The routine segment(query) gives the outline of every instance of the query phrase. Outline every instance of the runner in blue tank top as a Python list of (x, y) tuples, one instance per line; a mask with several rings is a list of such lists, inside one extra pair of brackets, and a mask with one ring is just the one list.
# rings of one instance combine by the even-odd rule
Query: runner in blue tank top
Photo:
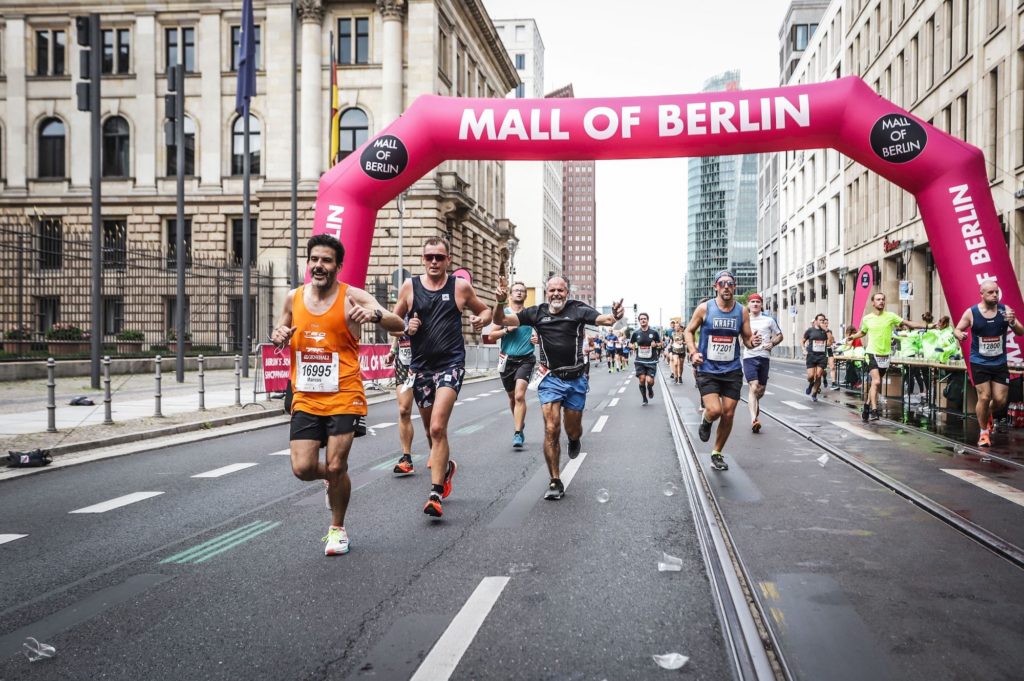
[(999, 289), (995, 280), (984, 280), (980, 288), (982, 302), (967, 309), (962, 316), (954, 331), (954, 335), (962, 342), (967, 336), (966, 330), (970, 329), (971, 344), (969, 357), (972, 380), (977, 392), (977, 405), (976, 409), (980, 430), (978, 446), (991, 446), (991, 437), (993, 414), (1004, 408), (1007, 402), (1009, 387), (1009, 373), (1006, 348), (1006, 334), (1011, 329), (1018, 335), (1024, 335), (1024, 326), (1016, 319), (1014, 311), (1007, 306), (999, 303)]
[[(721, 271), (715, 278), (716, 297), (699, 306), (694, 312), (684, 332), (688, 350), (695, 369), (698, 388), (702, 397), (704, 412), (698, 434), (703, 443), (709, 440), (713, 423), (721, 418), (716, 434), (715, 445), (711, 455), (711, 466), (717, 470), (728, 470), (722, 451), (731, 431), (735, 409), (740, 397), (743, 380), (739, 342), (749, 349), (761, 345), (760, 335), (752, 331), (747, 310), (735, 300), (736, 279), (729, 271)], [(699, 329), (700, 333), (699, 346), (694, 337)]]
[[(499, 355), (498, 370), (501, 381), (509, 399), (509, 405), (514, 418), (513, 448), (520, 449), (525, 445), (526, 390), (536, 364), (536, 359), (531, 338), (534, 329), (529, 326), (521, 326), (513, 328), (506, 326), (498, 326), (489, 334), (492, 339), (500, 339), (501, 351)], [(527, 288), (523, 282), (518, 281), (512, 284), (509, 295), (509, 304), (504, 310), (506, 314), (522, 312), (527, 294)]]
[(469, 281), (452, 277), (446, 272), (451, 258), (447, 243), (439, 238), (428, 238), (423, 247), (425, 274), (405, 281), (400, 288), (394, 314), (410, 318), (404, 333), (410, 337), (412, 354), (410, 370), (414, 373), (413, 396), (417, 404), (431, 449), (427, 466), (431, 468), (432, 488), (423, 512), (436, 519), (442, 516), (441, 499), (450, 495), (456, 462), (451, 460), (447, 432), (449, 419), (464, 377), (465, 344), (462, 334), (462, 311), (468, 307), (472, 313), (470, 320), (473, 329), (478, 332), (491, 321), (491, 313), (487, 305), (480, 301)]

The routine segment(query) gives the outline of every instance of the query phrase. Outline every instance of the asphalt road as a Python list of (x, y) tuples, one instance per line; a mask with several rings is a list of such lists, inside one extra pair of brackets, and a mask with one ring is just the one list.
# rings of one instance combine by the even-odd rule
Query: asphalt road
[[(320, 542), (329, 520), (319, 483), (301, 483), (291, 475), (288, 457), (273, 454), (287, 447), (287, 429), (276, 427), (28, 476), (0, 484), (0, 553), (5, 587), (0, 591), (0, 679), (409, 679), (520, 679), (646, 679), (663, 673), (651, 655), (675, 652), (688, 656), (687, 678), (729, 678), (726, 654), (663, 406), (643, 409), (628, 374), (595, 373), (584, 423), (586, 436), (563, 501), (546, 502), (539, 407), (531, 402), (525, 450), (513, 451), (507, 401), (497, 380), (465, 385), (450, 432), (459, 470), (442, 521), (432, 521), (420, 512), (429, 487), (421, 432), (415, 441), (417, 475), (395, 480), (390, 473), (398, 448), (394, 402), (371, 406), (368, 422), (377, 434), (357, 440), (350, 462), (354, 492), (346, 524), (352, 540), (351, 554), (327, 559)], [(30, 663), (19, 651), (26, 636), (35, 636), (58, 650), (52, 660)], [(681, 558), (680, 572), (658, 572), (662, 551)], [(95, 506), (129, 495), (136, 501), (114, 508)], [(217, 477), (191, 477), (235, 464), (237, 469)], [(673, 497), (663, 494), (667, 481), (680, 489)], [(605, 488), (608, 502), (596, 499)]]

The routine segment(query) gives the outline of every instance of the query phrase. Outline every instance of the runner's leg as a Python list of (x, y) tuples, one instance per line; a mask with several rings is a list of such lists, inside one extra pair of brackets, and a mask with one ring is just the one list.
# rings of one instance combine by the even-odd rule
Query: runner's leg
[(431, 408), (427, 410), (421, 409), (421, 415), (428, 430), (431, 443), (430, 462), (432, 485), (442, 485), (447, 472), (450, 453), (448, 438), (448, 424), (457, 396), (456, 391), (449, 387), (442, 386), (437, 389), (435, 399)]
[(562, 413), (562, 403), (559, 401), (546, 403), (542, 405), (545, 429), (544, 440), (544, 453), (549, 472), (549, 476), (553, 479), (558, 479), (560, 475), (560, 442)]
[(413, 391), (410, 387), (403, 390), (401, 385), (396, 399), (399, 409), (399, 421), (398, 425), (400, 442), (403, 454), (410, 454), (414, 433), (412, 422)]
[(526, 414), (527, 409), (526, 396), (529, 381), (521, 379), (517, 379), (513, 399), (514, 400), (513, 411), (516, 430), (521, 432), (524, 431)]
[(351, 481), (348, 472), (348, 458), (354, 438), (354, 433), (347, 433), (339, 435), (333, 435), (329, 437), (327, 447), (326, 477), (328, 484), (327, 493), (331, 503), (332, 525), (336, 527), (343, 527), (346, 513), (351, 494)]
[[(720, 396), (721, 409), (721, 415), (716, 432), (715, 445), (714, 450), (719, 452), (723, 451), (728, 438), (731, 432), (737, 400), (728, 397)], [(714, 397), (719, 398), (716, 394)]]
[(757, 421), (759, 414), (759, 399), (763, 393), (763, 389), (760, 383), (756, 379), (749, 382), (748, 401), (748, 406), (752, 422)]
[(292, 470), (295, 477), (304, 481), (310, 481), (327, 478), (327, 466), (319, 460), (320, 440), (291, 440), (290, 445), (290, 450)]

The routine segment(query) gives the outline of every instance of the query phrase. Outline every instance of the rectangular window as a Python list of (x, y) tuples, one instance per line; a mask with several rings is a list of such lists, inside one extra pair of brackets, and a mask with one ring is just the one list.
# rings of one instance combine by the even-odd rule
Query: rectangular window
[(102, 263), (104, 269), (113, 270), (122, 270), (126, 269), (127, 254), (126, 219), (111, 219), (103, 221), (103, 240)]
[(337, 62), (340, 64), (349, 64), (353, 63), (352, 58), (352, 19), (348, 18), (339, 19), (338, 25), (339, 27), (338, 33), (339, 37)]
[[(165, 326), (168, 331), (168, 340), (171, 340), (170, 335), (176, 333), (177, 323), (177, 296), (168, 296), (164, 298), (164, 314), (166, 322)], [(186, 295), (184, 301), (184, 313), (186, 334), (190, 333), (190, 296)]]
[(952, 0), (945, 0), (943, 4), (940, 16), (940, 29), (943, 34), (943, 45), (941, 53), (941, 58), (942, 74), (948, 73), (951, 69), (952, 63), (952, 56), (954, 48), (953, 43), (953, 23), (954, 21)]
[(369, 64), (369, 18), (357, 18), (355, 21), (356, 28), (355, 43), (355, 64)]
[(995, 179), (1001, 158), (1001, 129), (1002, 125), (1000, 84), (999, 80), (1000, 70), (998, 66), (989, 72), (986, 81), (987, 91), (987, 120), (984, 125), (988, 135), (986, 142), (986, 159), (990, 179)]
[(525, 98), (525, 85), (521, 83), (516, 86), (516, 98)]
[(36, 66), (35, 75), (39, 76), (58, 75), (65, 75), (66, 39), (65, 30), (37, 30), (36, 35)]
[(355, 18), (342, 18), (338, 20), (338, 35), (337, 58), (339, 64), (369, 64), (369, 17), (357, 17)]
[(987, 0), (986, 5), (987, 10), (986, 23), (986, 31), (990, 33), (993, 32), (1001, 26), (1002, 12), (1002, 4), (1001, 0)]
[(179, 48), (183, 57), (182, 61), (186, 73), (195, 73), (195, 27), (174, 27), (165, 29), (166, 42), (165, 47), (165, 70), (179, 63)]
[[(176, 228), (177, 222), (176, 218), (171, 218), (166, 221), (167, 232), (167, 239), (165, 244), (167, 253), (166, 264), (168, 269), (176, 269)], [(185, 239), (185, 261), (186, 267), (191, 267), (191, 252), (192, 222), (190, 218), (185, 218), (184, 241)]]
[(447, 27), (442, 26), (439, 30), (438, 56), (439, 68), (440, 72), (446, 76), (450, 76), (451, 62), (451, 56), (450, 41)]
[(123, 330), (124, 324), (124, 300), (122, 296), (103, 296), (102, 303), (103, 335), (111, 335), (116, 334)]
[(920, 66), (922, 85), (923, 92), (928, 92), (931, 88), (934, 82), (933, 76), (934, 72), (933, 59), (934, 61), (934, 20), (930, 19), (925, 22), (925, 26), (921, 37), (922, 43)]
[(39, 269), (44, 270), (57, 270), (62, 268), (62, 223), (60, 218), (43, 218), (38, 220), (39, 256)]
[[(233, 218), (231, 221), (231, 250), (230, 257), (232, 262), (237, 265), (241, 265), (243, 253), (243, 243), (244, 227), (242, 218)], [(250, 265), (256, 265), (257, 261), (258, 242), (257, 231), (257, 219), (250, 215)]]
[(36, 329), (40, 334), (44, 334), (53, 326), (60, 321), (60, 298), (56, 296), (50, 297), (37, 297), (36, 302), (37, 325)]
[(525, 54), (519, 53), (515, 55), (515, 65), (516, 69), (521, 70), (525, 68)]
[(970, 45), (970, 32), (971, 0), (959, 0), (958, 22), (960, 27), (959, 36), (959, 42), (957, 54), (959, 60), (967, 55)]
[(794, 51), (802, 51), (806, 49), (808, 41), (808, 25), (804, 24), (798, 24), (793, 26), (793, 47)]
[[(231, 26), (231, 62), (230, 71), (237, 72), (239, 65), (239, 59), (241, 44), (241, 26)], [(254, 37), (255, 67), (257, 71), (262, 70), (261, 51), (261, 27), (257, 24), (254, 28)]]

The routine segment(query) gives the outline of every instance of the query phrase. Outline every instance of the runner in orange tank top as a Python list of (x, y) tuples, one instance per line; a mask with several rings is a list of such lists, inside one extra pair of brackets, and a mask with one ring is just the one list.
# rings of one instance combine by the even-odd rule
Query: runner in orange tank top
[[(378, 323), (391, 332), (404, 329), (403, 320), (380, 306), (375, 299), (363, 290), (339, 282), (337, 278), (344, 256), (343, 245), (331, 235), (316, 235), (307, 244), (307, 266), (312, 282), (290, 292), (272, 339), (279, 347), (290, 346), (293, 391), (290, 444), (293, 474), (303, 481), (325, 479), (332, 522), (325, 540), (325, 555), (345, 554), (349, 549), (349, 539), (343, 524), (351, 492), (347, 461), (354, 438), (365, 434), (366, 399), (363, 388), (358, 357), (360, 326), (365, 323)], [(326, 445), (326, 462), (320, 462), (319, 449)]]

